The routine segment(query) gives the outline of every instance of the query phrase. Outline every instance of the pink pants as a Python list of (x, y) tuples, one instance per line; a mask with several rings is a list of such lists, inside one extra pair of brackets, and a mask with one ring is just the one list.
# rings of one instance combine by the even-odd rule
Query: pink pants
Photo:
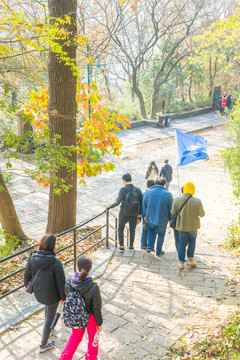
[[(59, 360), (71, 360), (81, 341), (85, 332), (85, 329), (79, 330), (81, 329), (72, 329), (72, 333), (63, 351)], [(88, 338), (89, 338), (88, 345), (88, 349), (87, 353), (85, 357), (85, 360), (95, 360), (97, 359), (98, 351), (98, 345), (95, 347), (92, 346), (93, 340), (98, 327), (94, 315), (90, 315), (89, 323), (88, 324), (86, 330), (87, 328)]]

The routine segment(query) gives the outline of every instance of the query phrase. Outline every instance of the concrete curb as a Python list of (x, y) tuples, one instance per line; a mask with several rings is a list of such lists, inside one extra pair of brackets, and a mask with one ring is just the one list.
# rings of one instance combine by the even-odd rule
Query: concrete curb
[[(15, 326), (43, 309), (45, 305), (38, 303), (34, 296), (26, 293), (24, 290), (21, 290), (12, 295), (7, 296), (6, 298), (2, 299), (0, 307), (0, 335), (7, 331), (11, 327)], [(98, 278), (103, 275), (115, 251), (115, 247), (111, 247), (109, 248), (101, 248), (91, 255), (93, 262), (93, 269), (91, 275), (94, 279)], [(64, 269), (66, 276), (67, 277), (73, 274), (73, 266)]]
[[(169, 121), (177, 119), (183, 119), (199, 115), (211, 112), (212, 111), (212, 107), (206, 107), (208, 108), (203, 108), (187, 111), (188, 112), (178, 113), (162, 114), (162, 116), (164, 116), (168, 115), (169, 119)], [(143, 126), (157, 126), (158, 124), (158, 120), (154, 120), (143, 119), (139, 120), (133, 121), (131, 123), (131, 127), (126, 130), (131, 130), (131, 129)]]

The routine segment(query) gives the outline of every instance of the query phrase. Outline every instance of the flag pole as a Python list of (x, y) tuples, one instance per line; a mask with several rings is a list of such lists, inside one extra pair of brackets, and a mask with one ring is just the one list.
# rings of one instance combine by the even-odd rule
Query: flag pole
[(178, 181), (179, 193), (179, 197), (181, 195), (180, 186), (179, 176), (178, 165), (177, 168), (177, 175)]

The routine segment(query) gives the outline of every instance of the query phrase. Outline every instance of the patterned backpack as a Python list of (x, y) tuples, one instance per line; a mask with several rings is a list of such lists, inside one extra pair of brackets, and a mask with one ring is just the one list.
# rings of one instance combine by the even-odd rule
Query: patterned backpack
[(63, 311), (64, 322), (65, 326), (66, 326), (71, 328), (76, 327), (80, 329), (84, 329), (87, 327), (89, 320), (89, 313), (87, 312), (85, 302), (82, 296), (79, 292), (75, 291), (70, 291), (68, 295), (64, 304)]

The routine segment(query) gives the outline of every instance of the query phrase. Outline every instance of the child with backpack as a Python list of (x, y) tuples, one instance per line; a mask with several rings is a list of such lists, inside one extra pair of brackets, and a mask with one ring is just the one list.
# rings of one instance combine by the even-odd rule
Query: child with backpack
[(71, 360), (80, 343), (81, 342), (86, 328), (89, 340), (88, 343), (88, 349), (84, 360), (97, 360), (99, 334), (102, 329), (102, 324), (103, 322), (101, 310), (102, 304), (100, 292), (98, 285), (89, 277), (92, 267), (92, 262), (91, 258), (87, 256), (78, 258), (77, 265), (79, 273), (75, 273), (66, 283), (66, 292), (68, 295), (64, 307), (63, 313), (65, 325), (72, 328), (72, 333), (59, 359), (60, 360)]

